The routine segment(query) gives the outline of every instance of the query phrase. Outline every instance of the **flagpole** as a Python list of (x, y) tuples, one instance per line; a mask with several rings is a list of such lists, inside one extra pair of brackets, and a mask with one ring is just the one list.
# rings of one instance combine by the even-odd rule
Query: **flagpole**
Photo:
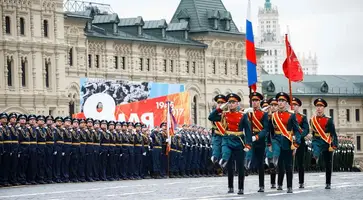
[(168, 140), (166, 148), (167, 164), (167, 172), (169, 178), (170, 176), (170, 161), (169, 157), (170, 149), (171, 148), (170, 145), (170, 103), (169, 101), (165, 102), (167, 103), (167, 136)]
[[(291, 70), (290, 68), (288, 72), (289, 76), (288, 80), (289, 86), (289, 90), (290, 102), (289, 102), (291, 110), (293, 110), (292, 101), (292, 90), (291, 75)], [(290, 56), (289, 53), (290, 53), (288, 49), (289, 49), (288, 46), (287, 42), (288, 40), (288, 34), (285, 34), (285, 42), (286, 48), (287, 62), (290, 62), (289, 57)]]

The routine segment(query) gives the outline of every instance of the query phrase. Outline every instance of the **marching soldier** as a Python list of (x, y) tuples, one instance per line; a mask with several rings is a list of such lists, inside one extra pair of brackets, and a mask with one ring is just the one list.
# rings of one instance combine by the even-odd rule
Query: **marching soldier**
[(169, 153), (170, 159), (170, 178), (177, 178), (179, 173), (179, 167), (178, 169), (180, 157), (179, 153), (182, 151), (178, 150), (178, 140), (180, 140), (180, 136), (177, 134), (173, 136), (171, 136), (171, 149)]
[(45, 180), (46, 164), (46, 143), (47, 131), (45, 127), (45, 116), (40, 115), (38, 116), (37, 117), (37, 126), (35, 130), (37, 139), (37, 154), (36, 158), (37, 166), (36, 172), (37, 176), (37, 182), (40, 184), (46, 184)]
[(151, 140), (149, 131), (148, 127), (144, 124), (142, 126), (143, 150), (144, 148), (143, 159), (143, 168), (141, 176), (141, 178), (149, 179), (151, 178), (150, 173), (152, 171), (151, 166), (152, 168), (151, 161), (151, 157), (150, 144)]
[(160, 168), (160, 172), (161, 178), (166, 178), (167, 174), (166, 175), (167, 171), (168, 159), (166, 153), (166, 148), (167, 144), (166, 143), (167, 135), (166, 130), (167, 126), (166, 122), (162, 122), (160, 126), (160, 130), (159, 133), (161, 137), (161, 143), (162, 148), (161, 155)]
[(130, 154), (129, 150), (131, 146), (130, 142), (129, 144), (129, 139), (127, 131), (127, 127), (128, 123), (126, 122), (122, 122), (122, 130), (121, 134), (122, 144), (122, 152), (121, 156), (122, 160), (122, 164), (121, 171), (122, 171), (121, 176), (123, 180), (126, 180), (132, 178), (128, 176), (128, 174), (129, 166), (128, 168), (129, 162), (129, 158)]
[(160, 175), (161, 171), (161, 167), (162, 141), (162, 136), (159, 131), (154, 130), (151, 134), (152, 142), (152, 162), (153, 168), (154, 178), (159, 179), (162, 177)]
[(305, 152), (307, 151), (307, 147), (305, 142), (305, 138), (309, 132), (309, 125), (307, 119), (307, 117), (303, 114), (299, 112), (299, 110), (302, 105), (302, 104), (301, 100), (295, 97), (293, 97), (292, 102), (293, 107), (299, 126), (299, 131), (301, 135), (301, 143), (296, 152), (297, 162), (298, 171), (299, 177), (299, 188), (304, 188), (304, 164)]
[[(281, 92), (276, 95), (276, 99), (278, 100), (278, 110), (272, 114), (272, 126), (273, 138), (275, 143), (272, 148), (274, 152), (273, 155), (273, 162), (275, 166), (278, 166), (279, 174), (284, 172), (286, 169), (287, 183), (287, 193), (293, 193), (292, 187), (293, 169), (292, 170), (293, 156), (293, 151), (299, 146), (300, 142), (300, 134), (295, 114), (287, 111), (287, 106), (290, 101), (290, 98), (288, 94)], [(282, 190), (283, 175), (279, 175), (278, 180), (278, 190)]]
[[(213, 147), (212, 151), (213, 151), (211, 160), (212, 160), (213, 163), (218, 163), (218, 162), (221, 158), (222, 140), (222, 136), (220, 131), (218, 127), (221, 127), (221, 123), (219, 122), (212, 122), (213, 127), (212, 128), (212, 143)], [(217, 104), (216, 108), (211, 112), (217, 112), (216, 110), (223, 104), (227, 101), (225, 96), (221, 94), (214, 97), (214, 100)]]
[(5, 128), (2, 127), (2, 119), (5, 118), (5, 114), (4, 116), (3, 113), (0, 113), (0, 166), (2, 170), (0, 172), (0, 188), (3, 184), (3, 177), (2, 173), (4, 172), (2, 172), (4, 169), (2, 163), (2, 159), (5, 151), (4, 150), (4, 140), (5, 130), (6, 132)]
[(129, 179), (133, 180), (137, 177), (134, 177), (135, 166), (134, 165), (135, 161), (134, 144), (135, 146), (134, 135), (135, 134), (134, 127), (135, 129), (134, 124), (133, 122), (128, 122), (128, 126), (127, 135), (129, 143), (128, 149), (129, 155), (129, 162), (126, 164), (128, 164), (128, 168), (127, 177), (128, 175)]
[[(278, 103), (276, 98), (274, 97), (273, 97), (268, 100), (268, 104), (269, 106), (267, 110), (268, 115), (269, 127), (268, 132), (266, 138), (266, 145), (267, 143), (266, 153), (267, 161), (269, 166), (270, 172), (270, 179), (271, 189), (276, 189), (276, 167), (278, 167), (274, 165), (273, 158), (274, 157), (273, 153), (274, 153), (272, 144), (276, 143), (276, 142), (273, 138), (273, 131), (271, 126), (272, 124), (271, 119), (272, 121), (272, 114), (278, 110)], [(261, 107), (267, 106), (265, 102), (264, 105)], [(274, 156), (278, 158), (278, 155), (276, 155)]]
[(72, 122), (72, 128), (69, 129), (69, 132), (71, 132), (72, 140), (71, 152), (70, 159), (70, 181), (73, 182), (78, 182), (80, 179), (79, 173), (80, 165), (79, 161), (80, 157), (80, 151), (81, 131), (79, 127), (79, 120), (77, 119), (73, 119)]
[(321, 154), (322, 154), (326, 165), (326, 185), (325, 189), (331, 189), (332, 162), (332, 158), (334, 150), (338, 147), (337, 135), (335, 129), (334, 123), (332, 118), (324, 114), (324, 110), (328, 105), (326, 101), (321, 98), (317, 98), (314, 102), (316, 109), (316, 115), (310, 119), (310, 125), (312, 128), (312, 134), (314, 134), (309, 136), (314, 138), (312, 140), (313, 151), (313, 155), (312, 164), (316, 164)]
[(228, 105), (229, 111), (223, 113), (223, 107), (227, 105), (227, 104), (222, 105), (215, 112), (211, 113), (208, 119), (211, 121), (218, 121), (222, 122), (223, 129), (221, 129), (222, 133), (226, 135), (222, 138), (222, 158), (219, 163), (223, 168), (228, 164), (228, 193), (234, 193), (233, 184), (233, 178), (234, 174), (232, 168), (233, 161), (232, 163), (233, 158), (237, 161), (238, 177), (238, 194), (244, 194), (244, 178), (245, 174), (244, 169), (245, 152), (248, 152), (251, 148), (252, 138), (248, 121), (247, 116), (237, 110), (237, 108), (241, 99), (238, 95), (232, 93), (227, 95)]
[(180, 163), (180, 168), (181, 176), (185, 178), (189, 175), (187, 173), (188, 171), (186, 167), (187, 167), (187, 163), (188, 155), (190, 158), (190, 147), (188, 141), (187, 125), (183, 123), (182, 130), (179, 131), (179, 133), (181, 136), (181, 140), (183, 147)]
[(46, 176), (45, 177), (45, 181), (48, 183), (53, 183), (53, 168), (54, 170), (53, 162), (54, 158), (53, 160), (54, 154), (53, 156), (54, 150), (54, 128), (53, 126), (54, 122), (54, 118), (50, 115), (45, 118), (46, 122), (45, 131), (46, 129), (46, 142), (45, 159), (45, 163), (46, 167), (45, 168), (45, 172)]
[(248, 114), (249, 119), (251, 123), (253, 133), (252, 134), (252, 156), (255, 161), (251, 161), (257, 166), (259, 177), (259, 188), (258, 192), (264, 192), (264, 158), (266, 145), (265, 144), (266, 139), (266, 135), (268, 131), (268, 114), (264, 112), (260, 109), (260, 103), (263, 99), (263, 95), (257, 92), (253, 92), (250, 96), (252, 102), (253, 112)]
[(31, 184), (27, 182), (26, 175), (27, 170), (28, 166), (29, 156), (30, 134), (28, 131), (29, 131), (26, 126), (26, 121), (27, 119), (26, 115), (21, 114), (18, 116), (18, 120), (19, 126), (17, 127), (18, 135), (19, 146), (18, 159), (19, 164), (18, 167), (18, 182), (23, 185), (27, 184)]
[(37, 173), (37, 136), (36, 125), (37, 127), (36, 120), (36, 116), (34, 115), (29, 115), (28, 117), (28, 121), (29, 127), (28, 125), (27, 130), (29, 134), (29, 159), (27, 169), (27, 182), (28, 182), (33, 185), (37, 183), (35, 181)]

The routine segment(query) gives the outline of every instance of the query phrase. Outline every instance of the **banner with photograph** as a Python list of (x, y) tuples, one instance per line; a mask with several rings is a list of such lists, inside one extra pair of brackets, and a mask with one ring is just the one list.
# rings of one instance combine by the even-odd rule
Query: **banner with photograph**
[(110, 96), (113, 100), (116, 105), (121, 105), (144, 100), (177, 93), (184, 92), (185, 90), (184, 85), (182, 84), (154, 83), (156, 82), (139, 82), (123, 80), (109, 80), (94, 78), (81, 78), (80, 83), (81, 88), (80, 97), (80, 112), (84, 112), (84, 105), (88, 98), (93, 95), (98, 94), (106, 94)]
[(167, 111), (167, 101), (170, 101), (173, 114), (175, 117), (178, 124), (190, 123), (190, 100), (188, 92), (182, 92), (180, 93), (172, 94), (155, 98), (124, 104), (116, 105), (113, 98), (109, 94), (100, 93), (89, 96), (84, 104), (84, 111), (73, 116), (75, 118), (90, 118), (102, 120), (103, 119), (107, 120), (141, 122), (151, 127), (157, 126), (166, 121)]

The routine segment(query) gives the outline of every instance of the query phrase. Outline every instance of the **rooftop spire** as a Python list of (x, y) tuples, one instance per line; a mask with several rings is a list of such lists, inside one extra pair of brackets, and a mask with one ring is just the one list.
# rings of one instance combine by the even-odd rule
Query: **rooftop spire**
[(270, 0), (265, 0), (265, 2), (264, 6), (266, 10), (269, 9), (271, 9), (271, 4)]

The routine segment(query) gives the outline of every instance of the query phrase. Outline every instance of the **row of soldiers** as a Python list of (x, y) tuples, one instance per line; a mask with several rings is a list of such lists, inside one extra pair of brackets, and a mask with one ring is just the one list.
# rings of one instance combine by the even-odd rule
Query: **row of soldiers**
[[(233, 172), (231, 167), (232, 163), (236, 162), (238, 172), (238, 194), (243, 194), (244, 184), (244, 170), (251, 168), (257, 169), (259, 176), (259, 188), (258, 192), (264, 192), (265, 183), (264, 185), (265, 162), (270, 169), (271, 175), (271, 188), (276, 188), (276, 175), (278, 173), (277, 190), (282, 190), (284, 176), (286, 171), (287, 183), (287, 192), (292, 193), (292, 179), (294, 167), (294, 160), (296, 160), (296, 167), (298, 171), (299, 179), (299, 188), (304, 188), (304, 175), (307, 162), (314, 168), (325, 169), (326, 175), (326, 185), (325, 189), (331, 189), (331, 176), (333, 168), (333, 163), (334, 158), (339, 161), (334, 166), (337, 169), (350, 169), (352, 166), (354, 146), (349, 144), (341, 144), (340, 148), (333, 120), (330, 116), (325, 115), (324, 110), (329, 104), (322, 98), (318, 98), (313, 102), (317, 113), (308, 120), (306, 115), (300, 112), (300, 108), (302, 105), (302, 101), (294, 96), (291, 100), (289, 95), (283, 92), (277, 93), (277, 96), (264, 101), (263, 95), (257, 92), (253, 92), (250, 96), (252, 108), (240, 109), (240, 103), (241, 99), (238, 95), (231, 93), (226, 96), (218, 94), (215, 98), (216, 106), (208, 118), (213, 123), (213, 151), (211, 160), (223, 167), (227, 167), (228, 173), (228, 192), (233, 194)], [(348, 167), (344, 167), (340, 161), (347, 163)]]
[[(210, 160), (211, 154), (211, 135), (202, 127), (183, 125), (182, 129), (169, 139), (166, 132), (166, 123), (162, 123), (159, 128), (151, 130), (145, 125), (140, 123), (107, 121), (103, 120), (65, 118), (48, 116), (23, 115), (0, 113), (0, 185), (5, 186), (24, 184), (36, 184), (69, 182), (102, 181), (110, 181), (123, 179), (166, 178), (170, 173), (170, 177), (195, 177), (216, 175), (216, 170)], [(167, 143), (171, 145), (167, 149)]]

